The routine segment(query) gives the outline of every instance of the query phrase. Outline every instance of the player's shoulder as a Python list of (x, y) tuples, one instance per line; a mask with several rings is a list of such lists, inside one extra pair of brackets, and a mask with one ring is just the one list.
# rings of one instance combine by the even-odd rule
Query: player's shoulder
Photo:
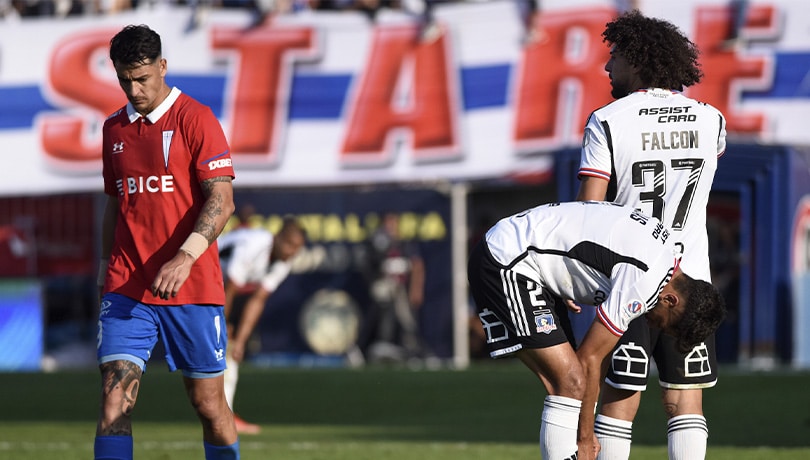
[(722, 116), (722, 112), (718, 109), (709, 103), (696, 99), (692, 98), (685, 94), (681, 93), (677, 93), (677, 97), (683, 100), (685, 104), (689, 104), (698, 107), (702, 110), (715, 113)]
[(268, 231), (259, 227), (246, 227), (235, 228), (221, 235), (218, 239), (219, 245), (235, 245), (260, 246), (269, 245), (272, 241), (272, 234)]
[(113, 124), (119, 122), (117, 120), (128, 119), (128, 115), (127, 113), (126, 106), (124, 106), (107, 116), (104, 122), (104, 126), (106, 127)]
[(632, 111), (634, 112), (639, 105), (645, 104), (643, 93), (635, 92), (615, 100), (597, 109), (593, 112), (593, 116), (600, 120), (604, 120)]
[(272, 242), (273, 236), (271, 232), (262, 227), (243, 227), (238, 231), (241, 231), (244, 239), (249, 241), (253, 244), (268, 244)]
[(720, 110), (708, 103), (696, 100), (697, 104), (702, 107), (706, 110), (719, 116), (724, 118), (723, 114)]
[(196, 115), (203, 114), (212, 113), (211, 108), (186, 93), (180, 92), (175, 102), (175, 106), (179, 112), (183, 112)]
[(110, 120), (115, 118), (121, 115), (126, 113), (126, 106), (123, 106), (111, 114), (106, 118), (106, 120)]

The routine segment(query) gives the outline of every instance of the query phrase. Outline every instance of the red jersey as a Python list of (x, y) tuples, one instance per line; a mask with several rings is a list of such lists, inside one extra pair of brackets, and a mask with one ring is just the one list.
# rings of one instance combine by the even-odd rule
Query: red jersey
[(144, 118), (129, 104), (108, 117), (103, 126), (103, 173), (105, 194), (118, 197), (119, 207), (113, 245), (105, 285), (105, 292), (115, 292), (151, 304), (167, 305), (188, 304), (224, 304), (224, 285), (215, 241), (196, 261), (189, 276), (175, 297), (165, 300), (151, 294), (151, 286), (160, 267), (175, 256), (180, 247), (192, 231), (205, 201), (200, 182), (218, 176), (234, 176), (229, 147), (221, 125), (209, 108), (173, 88), (168, 97), (152, 112)]

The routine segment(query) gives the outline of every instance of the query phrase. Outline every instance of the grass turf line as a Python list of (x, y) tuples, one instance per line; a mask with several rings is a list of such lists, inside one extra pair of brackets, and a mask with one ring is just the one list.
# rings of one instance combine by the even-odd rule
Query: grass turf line
[[(477, 363), (467, 371), (412, 371), (401, 369), (258, 369), (244, 366), (236, 399), (237, 413), (264, 428), (261, 435), (242, 437), (242, 459), (372, 459), (467, 460), (499, 458), (538, 459), (537, 435), (544, 391), (540, 383), (519, 362)], [(722, 371), (718, 386), (704, 391), (705, 409), (710, 428), (709, 457), (713, 459), (810, 459), (810, 392), (806, 391), (810, 373), (793, 372), (750, 374)], [(55, 460), (87, 459), (91, 453), (100, 386), (97, 370), (48, 374), (0, 374), (0, 460), (24, 459)], [(184, 460), (201, 458), (200, 427), (186, 399), (179, 373), (169, 374), (161, 362), (154, 362), (144, 378), (134, 416), (136, 458)], [(632, 460), (666, 458), (666, 426), (656, 387), (646, 392), (635, 424)]]

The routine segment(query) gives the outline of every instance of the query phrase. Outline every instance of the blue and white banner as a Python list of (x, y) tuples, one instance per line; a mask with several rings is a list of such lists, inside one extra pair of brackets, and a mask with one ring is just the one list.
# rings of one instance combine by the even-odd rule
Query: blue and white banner
[[(579, 145), (586, 117), (594, 109), (611, 101), (604, 65), (609, 53), (600, 36), (606, 22), (616, 16), (619, 2), (604, 0), (554, 0), (541, 2), (542, 11), (532, 21), (535, 40), (528, 40), (518, 1), (494, 1), (442, 3), (434, 11), (440, 34), (423, 39), (418, 18), (399, 11), (382, 11), (374, 22), (355, 12), (307, 12), (275, 16), (252, 28), (249, 12), (231, 9), (211, 10), (196, 27), (190, 27), (190, 9), (155, 6), (101, 17), (7, 20), (0, 24), (0, 142), (3, 167), (0, 173), (0, 196), (101, 190), (100, 130), (106, 116), (126, 103), (107, 55), (109, 39), (127, 23), (147, 23), (163, 36), (169, 83), (212, 107), (231, 142), (238, 187), (310, 186), (360, 183), (477, 179), (510, 176), (546, 177), (553, 163), (550, 152)], [(805, 0), (746, 1), (739, 41), (733, 47), (727, 42), (735, 23), (734, 3), (725, 0), (637, 1), (643, 13), (671, 20), (700, 47), (705, 80), (688, 91), (688, 95), (715, 105), (727, 115), (730, 138), (762, 143), (810, 145), (806, 121), (810, 112), (810, 19)]]

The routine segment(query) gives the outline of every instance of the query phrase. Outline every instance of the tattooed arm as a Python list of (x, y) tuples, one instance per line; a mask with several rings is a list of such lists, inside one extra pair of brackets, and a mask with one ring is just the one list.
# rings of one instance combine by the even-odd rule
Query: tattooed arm
[(232, 178), (229, 176), (219, 176), (203, 181), (201, 185), (203, 192), (206, 197), (206, 201), (195, 225), (194, 231), (203, 235), (208, 240), (209, 244), (213, 243), (217, 238), (235, 209), (233, 198)]
[[(220, 176), (202, 181), (201, 186), (206, 199), (193, 231), (203, 236), (207, 241), (209, 245), (215, 241), (224, 227), (235, 208), (233, 201), (232, 177), (228, 176)], [(173, 258), (161, 267), (152, 285), (152, 294), (163, 299), (176, 296), (180, 288), (189, 276), (191, 268), (196, 259), (186, 251), (180, 250)]]

